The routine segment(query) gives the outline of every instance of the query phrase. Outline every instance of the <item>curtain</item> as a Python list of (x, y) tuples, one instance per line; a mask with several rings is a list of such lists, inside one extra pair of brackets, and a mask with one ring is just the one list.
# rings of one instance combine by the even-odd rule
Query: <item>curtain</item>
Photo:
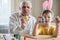
[(11, 13), (11, 1), (9, 0), (0, 0), (0, 25), (8, 25), (9, 23), (9, 17)]

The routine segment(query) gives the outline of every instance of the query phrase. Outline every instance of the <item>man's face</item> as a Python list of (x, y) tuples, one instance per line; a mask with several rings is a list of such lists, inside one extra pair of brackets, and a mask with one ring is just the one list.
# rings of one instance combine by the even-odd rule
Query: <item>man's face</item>
[(24, 12), (24, 15), (28, 15), (30, 13), (31, 9), (30, 4), (25, 2), (25, 3), (22, 4), (22, 8), (21, 9), (23, 14)]

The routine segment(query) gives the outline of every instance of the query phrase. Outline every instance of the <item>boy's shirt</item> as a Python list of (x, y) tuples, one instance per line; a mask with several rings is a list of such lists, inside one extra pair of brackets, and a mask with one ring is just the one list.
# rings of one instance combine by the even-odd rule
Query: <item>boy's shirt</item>
[(52, 26), (49, 26), (49, 28), (46, 28), (42, 26), (38, 26), (38, 31), (39, 35), (52, 35), (54, 30), (55, 30), (55, 26), (54, 25), (50, 25)]

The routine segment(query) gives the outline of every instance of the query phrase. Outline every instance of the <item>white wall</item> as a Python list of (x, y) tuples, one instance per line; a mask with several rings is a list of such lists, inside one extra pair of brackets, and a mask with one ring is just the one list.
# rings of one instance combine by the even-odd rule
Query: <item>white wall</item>
[(52, 9), (55, 15), (59, 15), (60, 17), (59, 13), (60, 15), (60, 10), (59, 12), (60, 8), (59, 10), (60, 6), (59, 7), (60, 3), (60, 0), (54, 0), (53, 4), (53, 8)]
[(32, 13), (32, 15), (36, 17), (41, 14), (42, 14), (42, 10), (43, 12), (42, 8), (42, 4), (43, 0), (32, 0), (32, 5), (33, 3), (32, 7), (33, 6), (32, 10), (33, 8)]
[(22, 0), (11, 0), (11, 11), (12, 13), (18, 10), (19, 10), (19, 5), (21, 1), (24, 1)]

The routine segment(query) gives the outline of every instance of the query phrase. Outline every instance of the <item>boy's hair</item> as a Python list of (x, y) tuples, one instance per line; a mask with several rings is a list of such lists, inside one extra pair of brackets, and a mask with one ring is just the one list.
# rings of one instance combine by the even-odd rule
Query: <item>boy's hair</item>
[(52, 13), (50, 10), (44, 10), (42, 15)]

